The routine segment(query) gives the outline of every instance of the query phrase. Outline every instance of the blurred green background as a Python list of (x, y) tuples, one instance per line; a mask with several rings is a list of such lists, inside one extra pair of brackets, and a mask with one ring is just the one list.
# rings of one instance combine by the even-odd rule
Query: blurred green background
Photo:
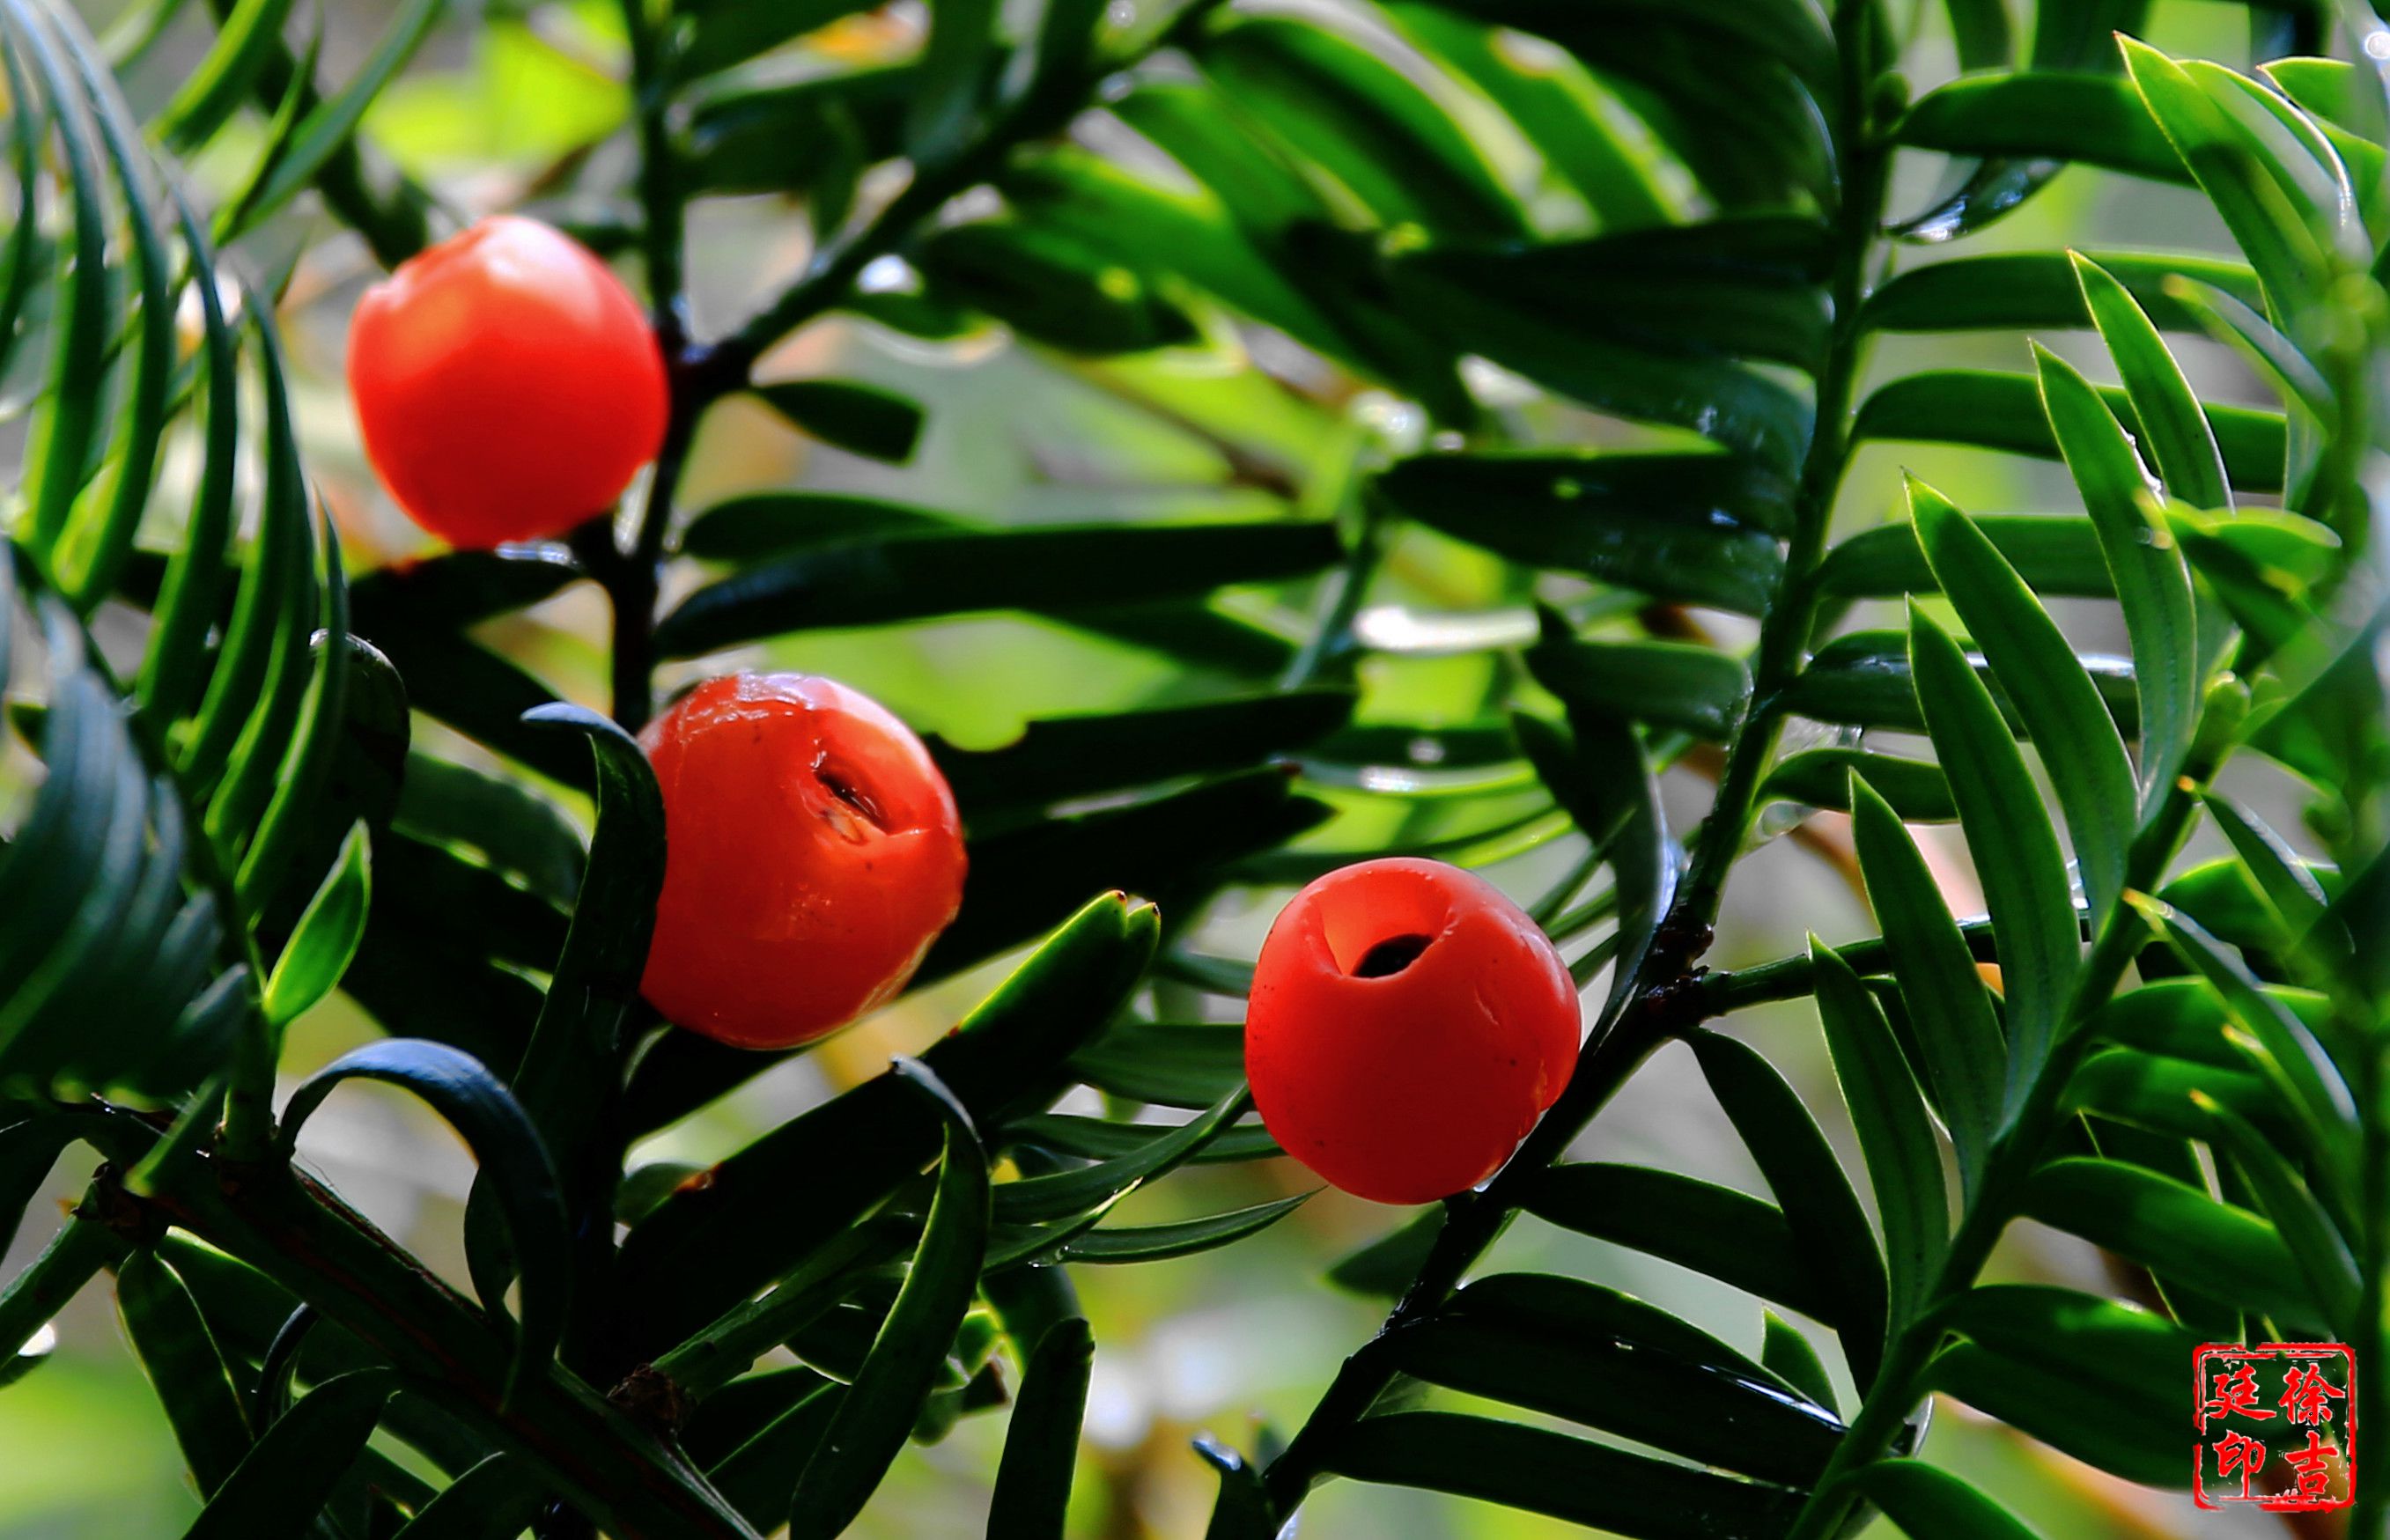
[[(1280, 482), (1330, 507), (1349, 468), (1414, 446), (1419, 424), (1402, 403), (1338, 387), (1290, 390), (1225, 339), (1127, 364), (1065, 359), (988, 331), (936, 346), (837, 317), (802, 331), (772, 358), (765, 379), (830, 374), (886, 383), (923, 402), (931, 424), (912, 464), (893, 469), (806, 443), (759, 405), (734, 399), (708, 417), (683, 496), (689, 509), (759, 487), (859, 491), (1006, 524), (1167, 516), (1272, 517)], [(1289, 1431), (1381, 1310), (1327, 1286), (1324, 1267), (1405, 1216), (1329, 1191), (1276, 1228), (1230, 1249), (1176, 1262), (1079, 1273), (1099, 1347), (1073, 1534), (1113, 1540), (1201, 1534), (1214, 1482), (1187, 1443), (1205, 1429), (1250, 1450), (1260, 1420)], [(622, 37), (610, 0), (456, 13), (366, 121), (368, 137), (468, 214), (540, 198), (564, 161), (584, 186), (619, 186), (625, 155)], [(129, 1540), (177, 1533), (197, 1505), (104, 1290), (92, 1290), (59, 1320), (54, 1359), (0, 1396), (0, 1534), (11, 1540)], [(1022, 618), (984, 618), (860, 632), (817, 632), (705, 662), (829, 673), (880, 698), (918, 727), (974, 747), (1002, 742), (1030, 715), (1111, 709), (1201, 690), (1185, 673), (1132, 649)], [(296, 259), (283, 315), (301, 389), (306, 456), (359, 570), (422, 553), (425, 543), (378, 491), (361, 457), (341, 377), (347, 313), (376, 270), (361, 244), (304, 204), (253, 247)], [(1528, 617), (1489, 558), (1412, 529), (1368, 597), (1364, 716), (1429, 724), (1474, 716), (1492, 684), (1487, 657), (1438, 657), (1433, 631), (1446, 620), (1525, 629)], [(420, 1107), (363, 1087), (309, 1125), (304, 1157), (349, 1199), (454, 1277), (469, 1159)], [(1991, 1491), (2054, 1538), (2277, 1534), (2269, 1520), (2193, 1511), (2189, 1497), (2126, 1486), (1946, 1402), (1925, 1452)], [(913, 996), (650, 1142), (637, 1158), (707, 1161), (941, 1033), (1002, 965)], [(1823, 815), (1810, 841), (1778, 841), (1738, 869), (1712, 962), (1729, 968), (1798, 950), (1810, 929), (1837, 943), (1872, 929), (1836, 861), (1839, 819)], [(2075, 171), (1972, 248), (2227, 248), (2198, 194)], [(1679, 1047), (1662, 1052), (1583, 1139), (1580, 1156), (1663, 1165), (1757, 1192), (1765, 1189)], [(691, 222), (698, 334), (728, 326), (804, 262), (805, 224), (774, 199), (706, 202)], [(1907, 467), (1976, 512), (2072, 507), (2064, 470), (1960, 449), (1870, 445), (1849, 481), (1839, 533), (1890, 518)], [(976, 1534), (1003, 1430), (1001, 1415), (968, 1419), (941, 1445), (909, 1452), (854, 1534), (871, 1537)], [(1755, 1353), (1758, 1307), (1710, 1280), (1523, 1219), (1499, 1248), (1498, 1266), (1573, 1272), (1646, 1296)], [(1302, 1533), (1339, 1540), (1499, 1540), (1574, 1532), (1553, 1521), (1418, 1493), (1338, 1483), (1304, 1508)], [(482, 633), (569, 697), (602, 706), (604, 599), (586, 584)], [(1131, 1223), (1227, 1208), (1317, 1185), (1284, 1161), (1188, 1171), (1137, 1199)], [(1778, 1007), (1728, 1022), (1783, 1066), (1856, 1161), (1807, 1007)], [(1468, 834), (1435, 800), (1335, 790), (1346, 816), (1319, 838), (1340, 843)], [(2150, 32), (2169, 51), (2242, 60), (2250, 11), (2241, 5), (2166, 0)], [(2083, 1242), (2020, 1225), (1993, 1265), (1995, 1277), (2118, 1287)], [(2019, 337), (1887, 338), (1875, 366), (2026, 366)], [(1248, 957), (1286, 891), (1239, 889), (1208, 916), (1200, 949)], [(341, 79), (389, 19), (384, 0), (328, 0), (323, 73)], [(865, 57), (914, 45), (920, 7), (901, 3), (833, 28), (812, 45)], [(286, 1069), (299, 1075), (373, 1032), (337, 996), (300, 1024)], [(1514, 895), (1540, 892), (1582, 853), (1574, 835), (1522, 851), (1477, 850)], [(207, 38), (195, 6), (127, 84), (145, 102), (167, 95)], [(1917, 90), (1950, 72), (1936, 6), (1902, 4), (1921, 34), (1909, 55)], [(2187, 342), (2186, 362), (2203, 396), (2256, 399), (2228, 354)], [(1618, 429), (1547, 404), (1519, 406), (1538, 438), (1616, 437)], [(1981, 908), (1954, 834), (1924, 829), (1960, 913)], [(2294, 802), (2255, 767), (2236, 789), (2282, 827), (2295, 827)], [(1904, 158), (1895, 208), (1921, 205), (1941, 173), (1932, 155)], [(1672, 824), (1688, 828), (1709, 794), (1692, 768), (1667, 781)], [(236, 134), (194, 175), (209, 193), (251, 153)], [(2063, 605), (2084, 645), (2114, 650), (2110, 617)], [(2099, 348), (2073, 335), (2044, 340), (2096, 377), (2108, 378)], [(46, 1238), (37, 1210), (6, 1263), (13, 1273)], [(50, 1185), (69, 1200), (86, 1176), (75, 1157)], [(104, 32), (116, 6), (89, 0), (86, 19)], [(1100, 114), (1083, 130), (1109, 149)], [(1703, 616), (1725, 637), (1743, 622)]]

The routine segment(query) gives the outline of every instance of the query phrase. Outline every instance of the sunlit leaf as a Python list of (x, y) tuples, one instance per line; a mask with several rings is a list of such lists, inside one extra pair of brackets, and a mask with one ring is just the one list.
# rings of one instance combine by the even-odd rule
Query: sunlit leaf
[(286, 1024), (328, 995), (337, 984), (353, 956), (364, 933), (370, 893), (369, 850), (363, 825), (353, 826), (342, 843), (338, 862), (320, 886), (300, 919), (265, 984), (264, 1007), (268, 1020), (276, 1026)]

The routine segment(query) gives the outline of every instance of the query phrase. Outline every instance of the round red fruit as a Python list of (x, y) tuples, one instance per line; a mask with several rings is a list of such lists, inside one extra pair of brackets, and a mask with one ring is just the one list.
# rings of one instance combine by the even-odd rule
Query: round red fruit
[(596, 255), (559, 232), (530, 218), (498, 214), (407, 260), (359, 302), (349, 335), (348, 377), (366, 453), (392, 495), (417, 523), (456, 547), (479, 548), (554, 535), (608, 508), (660, 447), (668, 414), (665, 366), (652, 330), (635, 298)]
[(1248, 1079), (1261, 1118), (1282, 1148), (1336, 1187), (1383, 1203), (1421, 1203), (1469, 1188), (1493, 1173), (1561, 1092), (1578, 1049), (1579, 1007), (1569, 972), (1538, 927), (1494, 886), (1462, 869), (1428, 859), (1385, 858), (1346, 866), (1311, 882), (1280, 912), (1261, 950), (1250, 995), (1245, 1046)]
[(666, 820), (667, 865), (642, 992), (670, 1021), (738, 1047), (785, 1048), (815, 1040), (883, 1004), (902, 990), (960, 905), (967, 863), (958, 814), (949, 788), (917, 736), (878, 702), (839, 683), (802, 674), (739, 674), (700, 684), (641, 735), (661, 788)]

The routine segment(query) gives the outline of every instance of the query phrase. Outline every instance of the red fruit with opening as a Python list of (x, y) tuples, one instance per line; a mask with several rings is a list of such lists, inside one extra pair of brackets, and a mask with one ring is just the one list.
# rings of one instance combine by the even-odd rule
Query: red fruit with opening
[(783, 1048), (815, 1040), (885, 1003), (902, 990), (960, 905), (967, 862), (957, 810), (947, 785), (917, 736), (876, 700), (829, 679), (796, 674), (740, 674), (702, 683), (641, 735), (662, 792), (668, 860), (642, 992), (670, 1021), (738, 1047)]
[(1283, 1149), (1330, 1183), (1357, 1196), (1386, 1203), (1426, 1203), (1472, 1187), (1496, 1170), (1562, 1090), (1578, 1048), (1579, 1006), (1569, 972), (1536, 924), (1491, 884), (1456, 866), (1419, 858), (1384, 858), (1346, 866), (1311, 882), (1280, 912), (1261, 950), (1250, 995), (1245, 1048), (1248, 1078), (1261, 1118)]
[(661, 446), (667, 417), (666, 367), (649, 321), (627, 289), (594, 254), (557, 230), (526, 217), (494, 215), (405, 262), (359, 302), (351, 327), (347, 372), (367, 456), (393, 497), (417, 523), (456, 547), (477, 548), (554, 535), (608, 508)]

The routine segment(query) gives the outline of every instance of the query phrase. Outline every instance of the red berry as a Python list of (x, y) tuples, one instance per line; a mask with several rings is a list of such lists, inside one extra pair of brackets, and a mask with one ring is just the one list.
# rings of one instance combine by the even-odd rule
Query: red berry
[(661, 445), (667, 416), (666, 369), (654, 335), (635, 297), (594, 254), (553, 228), (525, 217), (494, 215), (405, 262), (361, 300), (352, 322), (347, 372), (367, 456), (394, 498), (417, 523), (456, 546), (479, 548), (555, 534), (609, 507)]
[(1578, 1047), (1579, 1008), (1568, 969), (1536, 925), (1494, 886), (1461, 869), (1428, 859), (1383, 858), (1343, 867), (1310, 883), (1280, 912), (1261, 950), (1251, 992), (1244, 1046), (1248, 1077), (1261, 1118), (1282, 1148), (1330, 1183), (1361, 1197), (1387, 1203), (1426, 1202), (1469, 1188), (1493, 1173), (1562, 1090)]
[(883, 1004), (901, 991), (959, 905), (967, 864), (957, 810), (948, 787), (916, 735), (878, 702), (834, 681), (811, 675), (739, 674), (702, 683), (642, 734), (659, 781), (666, 817), (667, 865), (642, 992), (669, 1020), (735, 1046), (776, 1049), (810, 1042)]

